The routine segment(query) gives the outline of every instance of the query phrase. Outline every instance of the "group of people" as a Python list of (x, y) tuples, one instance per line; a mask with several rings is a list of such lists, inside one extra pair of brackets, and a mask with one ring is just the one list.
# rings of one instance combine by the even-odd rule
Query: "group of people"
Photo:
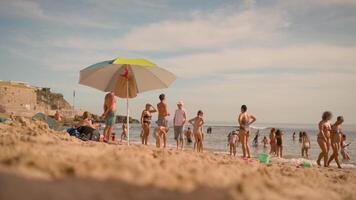
[[(322, 114), (322, 119), (319, 124), (319, 133), (317, 137), (317, 141), (321, 150), (316, 163), (320, 166), (323, 159), (325, 168), (334, 160), (339, 168), (341, 168), (339, 157), (339, 151), (345, 159), (350, 160), (349, 156), (345, 149), (349, 144), (345, 144), (346, 136), (342, 132), (342, 125), (344, 121), (342, 116), (337, 117), (336, 122), (331, 125), (332, 113), (327, 111)], [(179, 101), (173, 117), (174, 137), (177, 149), (183, 150), (184, 146), (184, 136), (186, 139), (187, 143), (191, 143), (194, 137), (194, 149), (202, 153), (203, 147), (204, 133), (203, 135), (204, 115), (200, 109), (194, 118), (188, 120), (183, 101)], [(167, 144), (167, 135), (169, 130), (168, 121), (169, 113), (165, 95), (161, 94), (156, 108), (150, 104), (146, 104), (145, 108), (142, 112), (140, 121), (142, 126), (141, 137), (142, 144), (147, 145), (150, 132), (153, 113), (158, 113), (158, 117), (156, 122), (157, 126), (154, 129), (154, 134), (156, 141), (156, 147), (161, 147), (165, 148)], [(236, 155), (237, 144), (240, 142), (242, 147), (242, 157), (247, 159), (251, 157), (249, 144), (250, 130), (250, 126), (256, 121), (256, 117), (247, 111), (247, 106), (242, 104), (240, 113), (238, 117), (239, 129), (235, 131), (230, 132), (228, 136), (228, 144), (230, 148), (230, 155)], [(110, 138), (115, 121), (116, 101), (116, 97), (112, 91), (105, 96), (103, 117), (106, 125), (103, 134), (103, 141), (108, 142)], [(268, 140), (265, 135), (262, 141), (265, 147), (270, 143), (270, 154), (279, 157), (283, 157), (283, 132), (279, 129), (272, 128)], [(310, 139), (306, 132), (300, 132), (301, 152), (302, 156), (309, 157)], [(89, 119), (88, 114), (86, 111), (80, 124), (96, 129), (99, 125), (93, 124)], [(123, 123), (122, 130), (121, 140), (127, 136), (127, 126)], [(193, 130), (189, 128), (184, 132), (184, 128), (187, 123), (193, 126)], [(254, 138), (254, 144), (258, 143), (259, 131)], [(295, 133), (293, 133), (293, 141), (295, 138)], [(330, 148), (332, 152), (329, 158)]]
[[(186, 138), (188, 143), (192, 142), (192, 137), (193, 135), (195, 140), (194, 145), (194, 151), (195, 149), (199, 152), (203, 152), (203, 130), (204, 120), (203, 113), (200, 109), (197, 113), (197, 116), (189, 120), (187, 118), (187, 113), (184, 107), (183, 101), (179, 101), (173, 117), (174, 134), (174, 138), (176, 141), (176, 145), (177, 149), (183, 150), (184, 146), (184, 134)], [(167, 144), (167, 134), (169, 130), (168, 121), (169, 114), (165, 93), (158, 96), (160, 101), (157, 105), (157, 109), (150, 104), (146, 104), (145, 108), (142, 112), (140, 121), (142, 126), (142, 130), (141, 134), (142, 144), (147, 145), (148, 139), (150, 134), (150, 130), (152, 118), (152, 113), (158, 112), (158, 117), (156, 122), (157, 126), (154, 130), (154, 135), (156, 139), (156, 147), (160, 147), (162, 146), (165, 148)], [(189, 127), (188, 130), (184, 132), (184, 128), (187, 123), (191, 124), (194, 127), (192, 132)]]
[[(342, 131), (342, 127), (344, 120), (343, 116), (338, 116), (336, 120), (332, 125), (331, 121), (333, 116), (330, 111), (325, 111), (322, 116), (322, 120), (319, 123), (319, 132), (317, 137), (317, 141), (322, 152), (318, 155), (317, 163), (320, 167), (322, 159), (324, 163), (324, 167), (328, 167), (334, 159), (339, 169), (341, 167), (339, 157), (339, 151), (345, 159), (349, 160), (349, 156), (345, 149), (349, 144), (345, 143), (346, 139), (346, 135)], [(331, 148), (332, 152), (329, 158), (329, 154)]]

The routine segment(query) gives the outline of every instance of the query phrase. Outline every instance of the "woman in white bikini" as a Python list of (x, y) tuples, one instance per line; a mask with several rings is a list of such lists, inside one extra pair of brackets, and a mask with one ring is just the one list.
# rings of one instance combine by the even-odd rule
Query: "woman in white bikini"
[(332, 119), (332, 113), (328, 111), (327, 111), (322, 114), (322, 119), (319, 123), (319, 133), (317, 137), (317, 141), (320, 147), (321, 151), (321, 152), (318, 157), (317, 162), (318, 165), (321, 166), (321, 159), (325, 160), (324, 161), (324, 167), (327, 167), (328, 155), (328, 147), (329, 139), (331, 128), (330, 120)]
[(247, 107), (246, 105), (242, 105), (241, 108), (241, 112), (238, 118), (238, 122), (240, 126), (240, 140), (242, 144), (243, 158), (250, 158), (250, 152), (248, 142), (249, 137), (250, 133), (250, 125), (256, 121), (256, 118), (251, 114), (247, 113)]
[(329, 166), (332, 160), (336, 160), (335, 161), (337, 164), (338, 168), (342, 168), (341, 167), (338, 157), (340, 149), (340, 145), (342, 140), (342, 124), (344, 121), (343, 117), (338, 115), (337, 120), (332, 126), (331, 133), (331, 145), (333, 152), (328, 161), (327, 166)]

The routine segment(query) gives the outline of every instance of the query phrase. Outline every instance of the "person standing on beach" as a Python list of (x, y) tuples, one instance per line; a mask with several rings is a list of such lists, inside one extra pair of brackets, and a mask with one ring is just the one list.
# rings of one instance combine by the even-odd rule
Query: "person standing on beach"
[(233, 131), (229, 133), (228, 136), (228, 143), (230, 150), (230, 156), (234, 155), (235, 157), (236, 155), (236, 150), (237, 144), (238, 140), (237, 142), (238, 135), (237, 131)]
[(150, 127), (152, 115), (151, 113), (153, 113), (157, 112), (156, 108), (155, 108), (150, 104), (146, 104), (145, 108), (146, 109), (142, 111), (141, 118), (142, 131), (142, 135), (141, 140), (142, 138), (142, 144), (147, 145), (149, 133), (150, 131)]
[(344, 119), (342, 116), (338, 116), (337, 119), (337, 121), (332, 125), (331, 130), (331, 145), (333, 152), (328, 161), (327, 167), (328, 166), (329, 166), (332, 160), (336, 160), (335, 161), (337, 164), (338, 168), (342, 168), (341, 167), (339, 160), (339, 156), (340, 146), (342, 139), (342, 134), (343, 136), (342, 129), (342, 125), (344, 121)]
[(238, 118), (238, 122), (240, 126), (240, 140), (242, 144), (243, 157), (246, 158), (250, 158), (250, 151), (248, 141), (250, 134), (250, 125), (256, 121), (256, 119), (254, 115), (248, 113), (247, 111), (247, 107), (246, 105), (242, 105), (241, 108), (241, 112)]
[(266, 136), (265, 135), (262, 141), (264, 149), (266, 149), (267, 148), (268, 140)]
[(319, 132), (317, 137), (317, 141), (320, 147), (321, 151), (321, 152), (318, 157), (317, 162), (318, 165), (321, 166), (321, 159), (325, 160), (324, 161), (324, 167), (327, 167), (328, 157), (328, 146), (329, 140), (328, 138), (330, 134), (331, 128), (330, 120), (332, 119), (332, 113), (328, 111), (325, 111), (322, 116), (322, 120), (319, 123)]
[(276, 134), (276, 150), (278, 158), (282, 158), (283, 154), (283, 134), (281, 130), (279, 129), (277, 129), (275, 136)]
[(309, 156), (308, 151), (310, 148), (310, 141), (309, 137), (306, 132), (303, 132), (302, 135), (302, 144), (301, 153), (303, 158), (305, 154), (306, 158), (310, 157)]
[(102, 114), (102, 118), (103, 116), (105, 120), (105, 128), (103, 132), (104, 136), (104, 142), (109, 142), (111, 135), (112, 130), (115, 123), (116, 101), (117, 101), (113, 91), (111, 91), (105, 95), (104, 104), (104, 113)]
[(183, 110), (183, 101), (179, 101), (177, 104), (178, 109), (175, 111), (174, 120), (173, 118), (174, 130), (174, 138), (176, 141), (177, 149), (177, 151), (180, 145), (181, 149), (182, 151), (183, 149), (184, 143), (183, 136), (183, 132), (184, 126), (186, 122), (186, 112), (184, 108)]
[(161, 146), (161, 137), (163, 140), (163, 146), (165, 149), (167, 141), (168, 126), (168, 122), (167, 117), (171, 115), (169, 114), (168, 110), (168, 106), (166, 102), (166, 99), (165, 94), (160, 94), (159, 97), (160, 101), (157, 105), (158, 114), (158, 118), (157, 122), (156, 122), (158, 126), (156, 129), (156, 146), (159, 147)]
[(274, 128), (272, 128), (270, 132), (269, 139), (270, 137), (270, 154), (272, 154), (276, 155), (276, 134), (275, 136), (276, 129)]
[(203, 152), (203, 138), (204, 140), (203, 129), (204, 121), (203, 116), (203, 112), (200, 110), (199, 110), (196, 117), (192, 119), (189, 120), (189, 122), (192, 126), (193, 124), (193, 132), (195, 140), (193, 152), (196, 148), (197, 150), (197, 152)]

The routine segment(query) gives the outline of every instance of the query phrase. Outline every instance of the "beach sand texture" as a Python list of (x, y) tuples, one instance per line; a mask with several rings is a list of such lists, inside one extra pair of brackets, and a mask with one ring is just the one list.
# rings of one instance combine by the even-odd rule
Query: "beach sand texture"
[(21, 118), (15, 122), (0, 123), (0, 199), (9, 200), (18, 199), (35, 200), (48, 199), (190, 199), (323, 199), (356, 199), (356, 171), (352, 169), (320, 168), (300, 168), (293, 164), (274, 161), (271, 166), (267, 166), (254, 159), (246, 161), (223, 154), (217, 154), (212, 152), (194, 153), (190, 150), (180, 152), (173, 149), (157, 149), (151, 146), (132, 145), (128, 146), (81, 141), (62, 132), (58, 132), (48, 129), (47, 125), (41, 122)]

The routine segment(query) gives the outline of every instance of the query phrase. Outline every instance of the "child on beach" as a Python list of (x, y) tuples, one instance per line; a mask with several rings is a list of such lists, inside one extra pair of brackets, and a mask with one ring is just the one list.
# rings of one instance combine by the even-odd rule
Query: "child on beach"
[(120, 142), (121, 142), (128, 137), (127, 134), (127, 125), (128, 124), (124, 123), (122, 125), (122, 132)]
[(348, 152), (347, 151), (347, 145), (348, 147), (351, 143), (346, 144), (346, 135), (344, 134), (342, 135), (341, 144), (341, 152), (340, 150), (342, 157), (343, 155), (343, 160), (349, 161), (350, 160), (350, 156)]
[(228, 136), (228, 144), (230, 148), (230, 156), (234, 155), (235, 157), (236, 155), (236, 151), (238, 139), (238, 135), (237, 131), (233, 131), (229, 133)]
[(190, 143), (188, 144), (192, 143), (192, 136), (193, 134), (190, 127), (189, 128), (188, 126), (187, 131), (185, 131), (185, 135), (187, 143)]
[(278, 128), (275, 135), (276, 137), (276, 150), (278, 158), (281, 158), (282, 157), (283, 145), (282, 145), (283, 143), (282, 142), (283, 134), (281, 130), (279, 129)]
[(189, 122), (192, 126), (193, 124), (193, 132), (195, 140), (193, 152), (194, 151), (196, 147), (198, 153), (199, 152), (203, 152), (203, 138), (204, 140), (203, 131), (204, 120), (203, 117), (203, 113), (200, 109), (197, 113), (197, 116), (194, 118), (189, 120)]
[(264, 149), (265, 148), (267, 148), (268, 140), (266, 136), (265, 135), (262, 141)]
[(272, 128), (270, 132), (269, 139), (270, 137), (270, 149), (271, 147), (270, 151), (270, 154), (272, 155), (274, 154), (275, 156), (276, 152), (276, 137), (275, 133), (276, 129), (274, 128)]
[(301, 150), (302, 156), (303, 158), (305, 154), (306, 158), (308, 158), (309, 154), (308, 155), (308, 151), (310, 148), (310, 140), (306, 132), (303, 132), (302, 135), (302, 145)]

